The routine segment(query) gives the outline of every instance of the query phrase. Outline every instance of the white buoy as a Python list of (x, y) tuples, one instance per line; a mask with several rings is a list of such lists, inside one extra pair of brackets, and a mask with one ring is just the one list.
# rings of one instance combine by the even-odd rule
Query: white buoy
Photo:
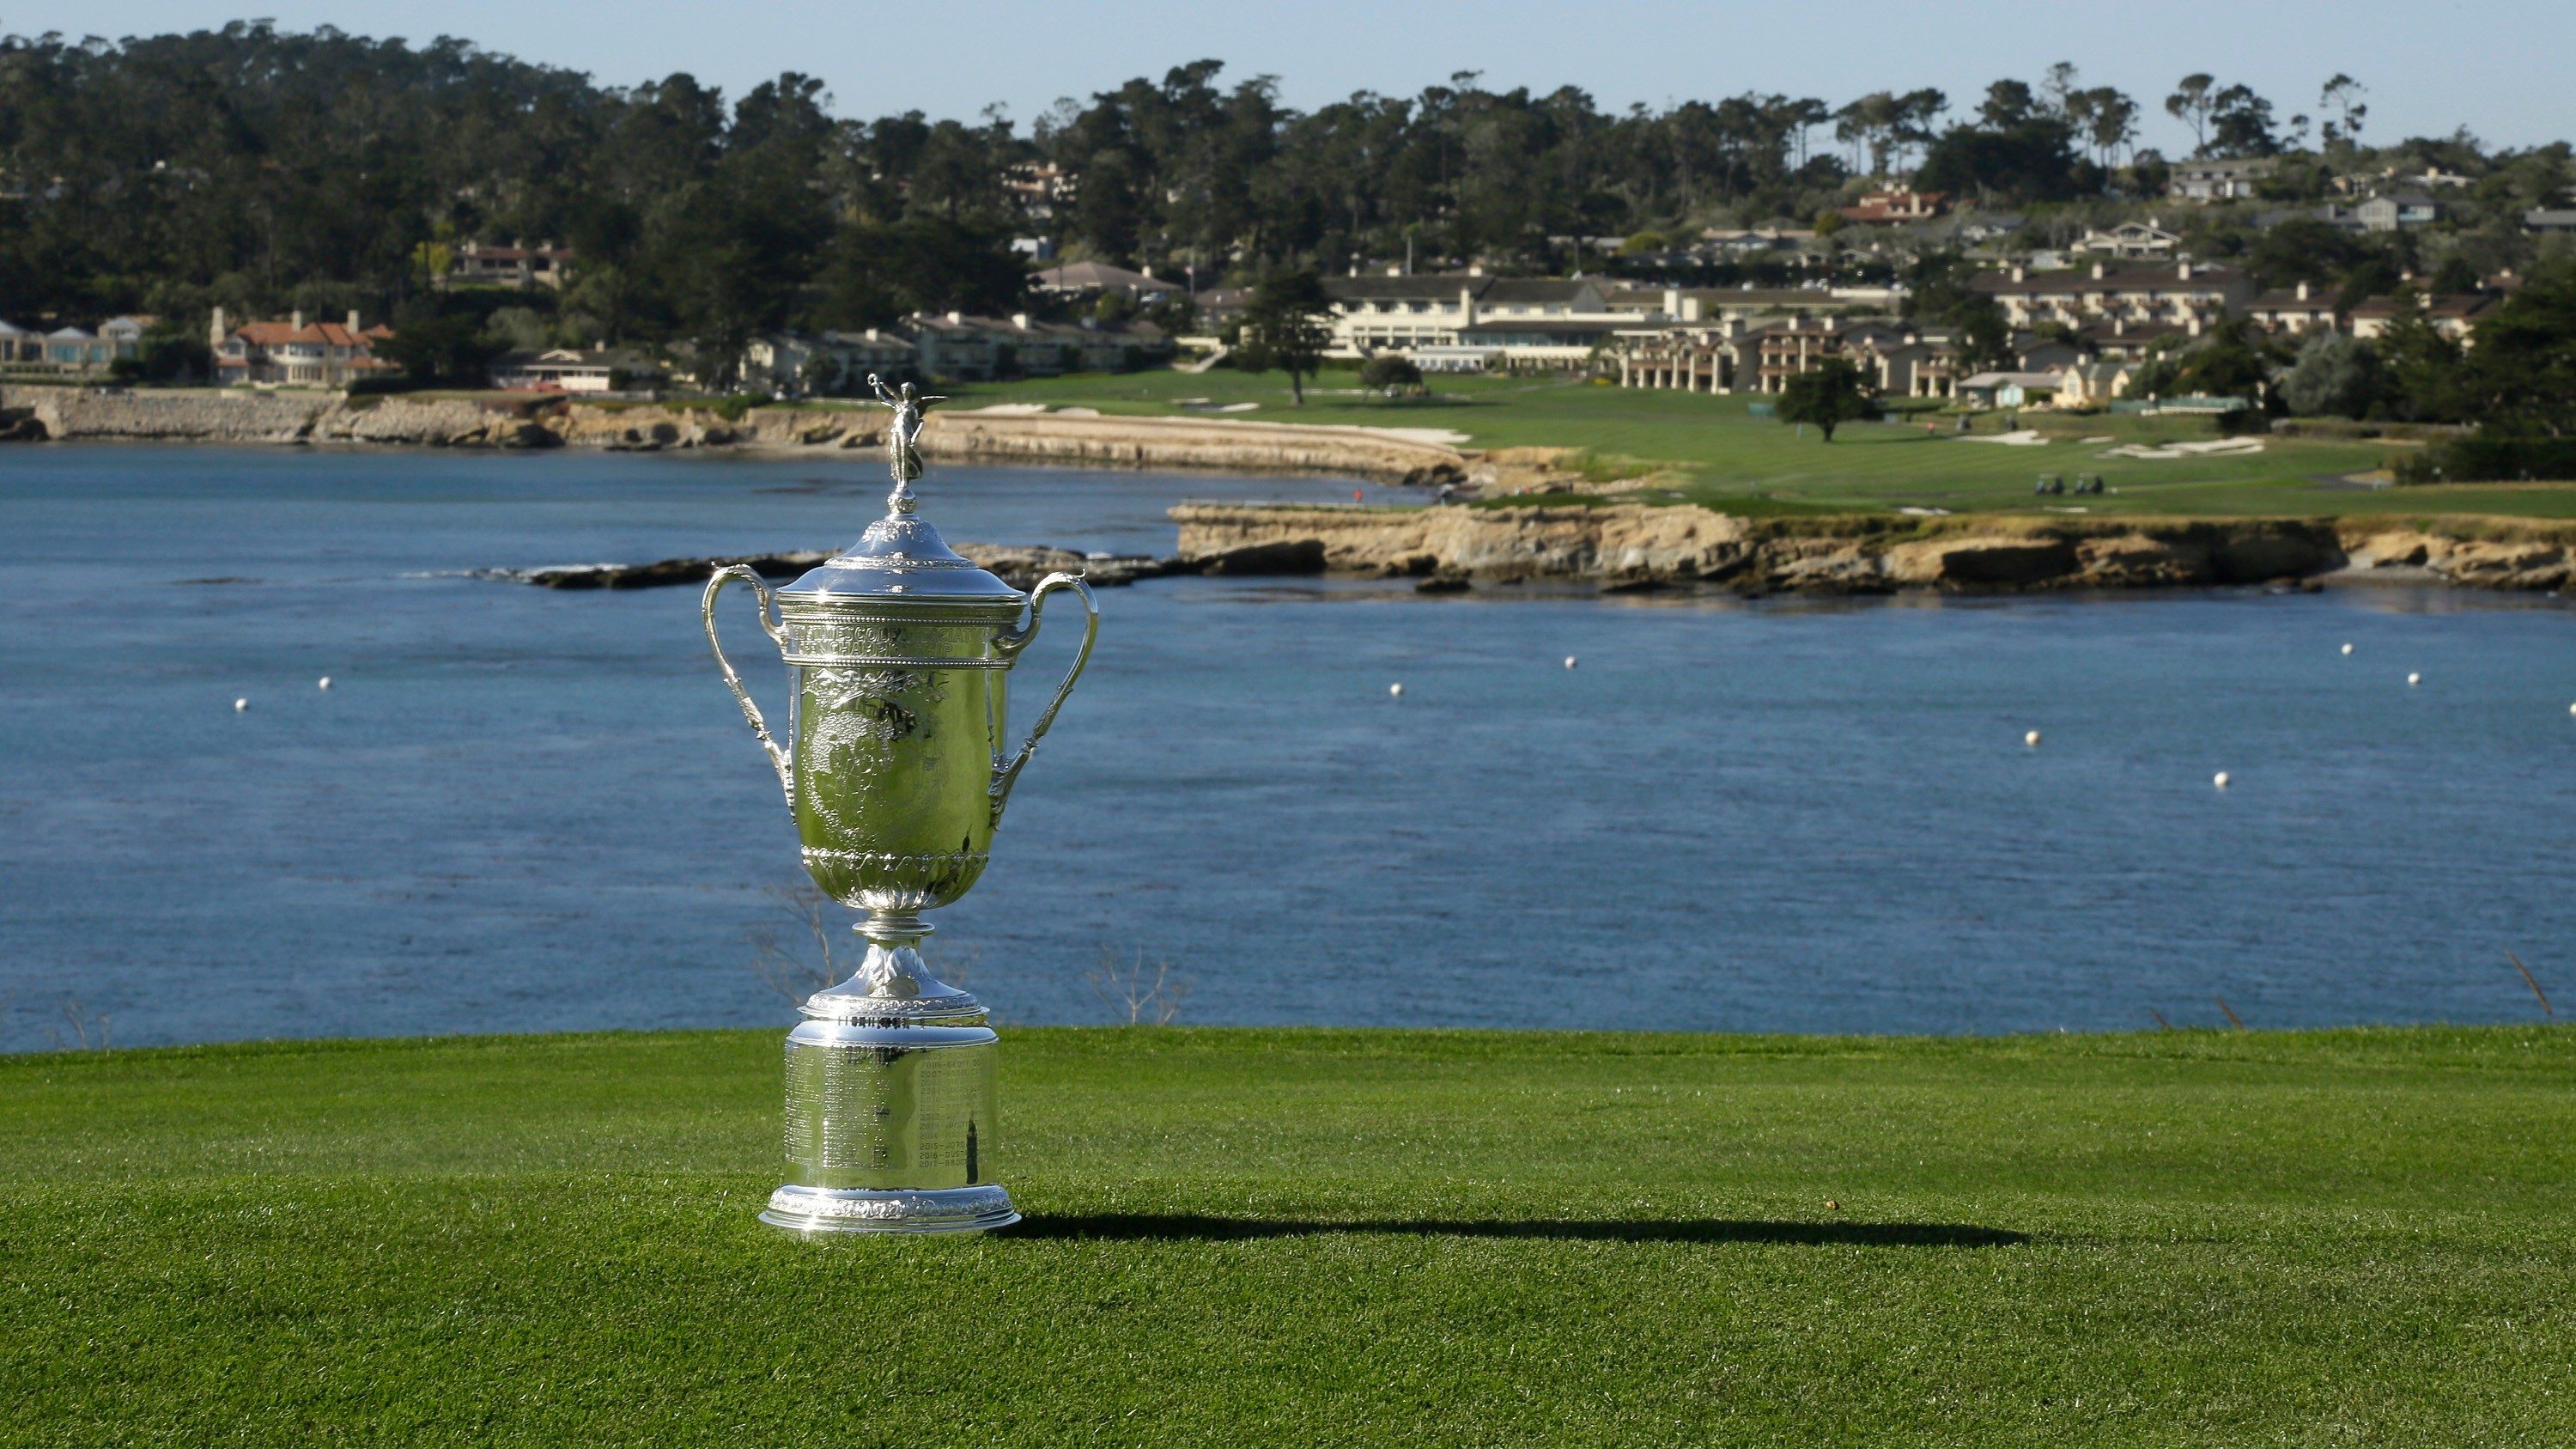
[(2419, 685), (2421, 677), (2420, 673), (2410, 672), (2406, 678), (2406, 682), (2410, 687)]
[(332, 680), (330, 676), (323, 676), (318, 679), (317, 687), (322, 690), (328, 691), (332, 687)]
[(2341, 653), (2346, 656), (2352, 655), (2354, 651), (2354, 645), (2348, 642), (2341, 645)]
[(234, 701), (233, 706), (236, 712), (245, 712), (249, 707), (249, 701), (245, 698), (238, 698)]
[(2228, 772), (2220, 771), (2213, 776), (2213, 785), (2222, 790), (2229, 787), (2231, 778)]
[(2571, 715), (2576, 715), (2576, 703), (2571, 703), (2570, 710)]
[(1391, 697), (1401, 697), (1404, 691), (1403, 685), (1399, 682), (1390, 684), (1389, 689), (1389, 693)]
[(2042, 738), (2041, 731), (2032, 730), (2025, 733), (2025, 745), (2031, 747), (2037, 747), (2041, 742)]
[(1577, 667), (1577, 657), (1569, 655), (1564, 658), (1563, 665), (1565, 669), (1571, 670)]

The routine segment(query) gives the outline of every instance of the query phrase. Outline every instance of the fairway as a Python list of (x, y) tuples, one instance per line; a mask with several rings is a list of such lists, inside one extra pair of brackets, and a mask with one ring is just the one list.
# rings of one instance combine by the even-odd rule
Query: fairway
[[(2271, 436), (2258, 453), (2149, 460), (2103, 456), (2118, 445), (2216, 440), (2210, 418), (2022, 413), (2017, 421), (2046, 439), (2035, 447), (1960, 440), (1951, 417), (1844, 425), (1833, 442), (1750, 413), (1754, 397), (1624, 388), (1549, 378), (1438, 375), (1430, 400), (1397, 403), (1360, 393), (1351, 371), (1328, 371), (1313, 381), (1305, 407), (1293, 407), (1284, 377), (1216, 369), (1200, 375), (1162, 371), (957, 386), (960, 408), (1012, 402), (1087, 407), (1108, 415), (1168, 415), (1185, 411), (1176, 399), (1207, 399), (1210, 406), (1255, 402), (1253, 412), (1208, 415), (1262, 421), (1448, 429), (1469, 436), (1468, 447), (1576, 446), (1644, 473), (1661, 471), (1674, 486), (1660, 496), (1736, 511), (1771, 512), (1762, 501), (1857, 513), (1909, 507), (2100, 517), (2128, 514), (2205, 517), (2482, 513), (2537, 518), (2576, 518), (2576, 484), (2369, 488), (2343, 480), (2381, 467), (2400, 445)], [(2042, 475), (2099, 474), (2112, 491), (2099, 495), (2038, 497), (2032, 487)], [(1987, 414), (1975, 426), (1990, 437), (2001, 425)]]
[(1005, 1176), (1029, 1221), (987, 1238), (802, 1243), (752, 1220), (777, 1175), (778, 1033), (721, 1032), (258, 1045), (0, 1058), (0, 1387), (10, 1444), (552, 1443), (997, 1444), (2563, 1444), (2576, 1361), (2576, 1032), (2536, 1027), (1917, 1040), (1291, 1030), (1016, 1029), (1005, 1032)]

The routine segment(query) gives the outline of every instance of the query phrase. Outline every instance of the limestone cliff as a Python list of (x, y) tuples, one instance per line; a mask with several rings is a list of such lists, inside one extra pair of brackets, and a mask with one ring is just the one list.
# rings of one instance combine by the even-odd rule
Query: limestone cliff
[(2576, 527), (2496, 519), (2188, 520), (2068, 520), (2009, 517), (1745, 519), (1692, 506), (1498, 507), (1454, 506), (1407, 510), (1186, 504), (1173, 508), (1182, 560), (1215, 573), (1339, 570), (1441, 581), (1579, 580), (1615, 587), (1714, 586), (1744, 592), (1880, 593), (1912, 588), (1966, 591), (2152, 587), (2264, 582), (2329, 574), (2427, 579), (2483, 587), (2528, 590), (2565, 589), (2576, 576)]

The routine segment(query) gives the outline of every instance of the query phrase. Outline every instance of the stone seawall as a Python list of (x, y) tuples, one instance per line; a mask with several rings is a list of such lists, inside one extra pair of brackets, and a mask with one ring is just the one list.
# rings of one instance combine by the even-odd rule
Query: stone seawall
[(1421, 579), (1434, 588), (1556, 578), (1618, 588), (1713, 587), (1742, 592), (1886, 593), (1906, 589), (1989, 591), (2184, 586), (2363, 576), (2517, 590), (2568, 590), (2576, 579), (2576, 526), (2483, 518), (2296, 520), (2083, 520), (1959, 517), (1922, 521), (1860, 516), (1789, 520), (1744, 519), (1689, 505), (1507, 508), (1457, 506), (1394, 510), (1185, 503), (1173, 509), (1182, 560), (1215, 573), (1342, 571)]
[(109, 438), (170, 441), (293, 442), (309, 436), (317, 419), (339, 403), (336, 394), (261, 393), (214, 391), (120, 393), (82, 388), (0, 385), (0, 409), (29, 414), (48, 438)]
[[(50, 439), (116, 439), (285, 443), (321, 441), (452, 447), (531, 448), (575, 446), (620, 450), (727, 448), (794, 451), (881, 447), (885, 412), (857, 407), (764, 407), (734, 415), (681, 403), (583, 402), (560, 398), (444, 395), (344, 398), (328, 393), (157, 390), (125, 391), (20, 386), (0, 389), (0, 408), (24, 414)], [(1463, 480), (1467, 461), (1455, 448), (1385, 430), (1202, 418), (1129, 418), (934, 411), (921, 441), (932, 457), (984, 462), (1067, 463), (1104, 466), (1337, 472), (1394, 484)]]

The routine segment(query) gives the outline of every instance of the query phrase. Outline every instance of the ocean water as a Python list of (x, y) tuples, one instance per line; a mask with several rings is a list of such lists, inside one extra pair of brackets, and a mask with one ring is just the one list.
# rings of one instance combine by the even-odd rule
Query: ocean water
[[(1370, 582), (1175, 579), (1104, 591), (1099, 652), (1017, 792), (983, 884), (940, 917), (935, 950), (1007, 1023), (1124, 1019), (1093, 979), (1108, 959), (1187, 983), (1180, 1021), (1987, 1033), (2222, 1022), (2218, 997), (2254, 1026), (2528, 1018), (2539, 1009), (2504, 954), (2512, 950), (2576, 1009), (2576, 899), (2564, 879), (2576, 833), (2576, 622), (2562, 603), (2410, 588), (1851, 602), (1610, 599), (1530, 588), (1431, 599)], [(775, 784), (703, 648), (695, 588), (566, 594), (464, 576), (474, 568), (840, 545), (880, 510), (875, 461), (31, 445), (0, 453), (0, 1048), (40, 1049), (103, 1017), (117, 1045), (286, 1036), (788, 1023), (792, 1011), (751, 969), (755, 932), (797, 930), (773, 893), (801, 879)], [(924, 510), (952, 539), (1164, 552), (1178, 498), (1348, 498), (1349, 480), (951, 468), (926, 480)], [(737, 600), (728, 641), (761, 697), (783, 704), (783, 675)], [(1032, 703), (1071, 651), (1060, 619), (1020, 667)]]

